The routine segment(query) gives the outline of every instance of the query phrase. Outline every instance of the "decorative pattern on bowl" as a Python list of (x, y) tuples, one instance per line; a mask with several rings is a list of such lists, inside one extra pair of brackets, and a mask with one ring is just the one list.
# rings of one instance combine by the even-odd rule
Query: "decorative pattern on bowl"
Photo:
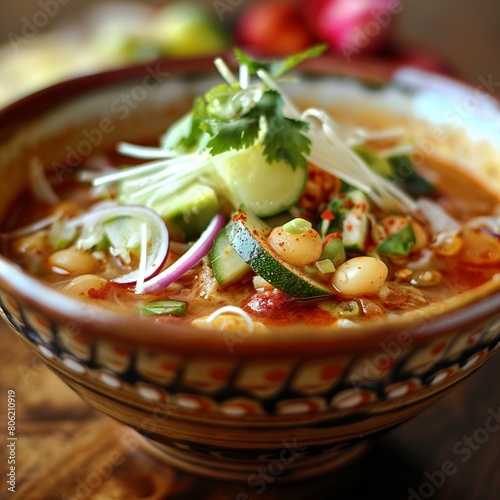
[[(191, 425), (228, 425), (250, 435), (248, 427), (253, 423), (266, 430), (295, 424), (285, 435), (296, 440), (295, 448), (302, 450), (294, 455), (301, 471), (305, 463), (313, 471), (337, 467), (356, 454), (359, 439), (343, 437), (350, 426), (356, 428), (359, 434), (373, 434), (393, 425), (399, 413), (413, 413), (413, 407), (425, 406), (459, 380), (483, 363), (500, 344), (500, 318), (494, 319), (470, 329), (466, 328), (420, 345), (404, 347), (392, 344), (377, 352), (359, 355), (327, 356), (311, 360), (291, 359), (236, 359), (224, 357), (183, 356), (179, 354), (140, 348), (135, 350), (123, 344), (95, 338), (78, 331), (73, 332), (5, 293), (0, 293), (0, 306), (5, 318), (39, 356), (78, 392), (95, 405), (95, 400), (86, 394), (88, 389), (99, 395), (97, 406), (116, 418), (139, 429), (136, 416), (126, 414), (131, 404), (143, 420), (156, 411)], [(198, 466), (213, 473), (214, 464), (207, 463), (215, 457), (244, 465), (244, 471), (253, 462), (267, 462), (278, 459), (283, 453), (283, 446), (263, 448), (222, 445), (208, 438), (205, 443), (176, 437), (177, 431), (163, 428), (161, 433), (152, 435), (142, 429), (145, 435), (153, 438), (172, 458), (192, 464), (196, 456)], [(324, 439), (319, 444), (310, 441), (320, 428)], [(231, 477), (245, 477), (246, 472), (233, 471)], [(292, 467), (287, 473), (296, 478), (299, 471)], [(341, 430), (340, 440), (333, 431)], [(381, 421), (374, 425), (374, 415)], [(224, 426), (217, 431), (224, 434)]]

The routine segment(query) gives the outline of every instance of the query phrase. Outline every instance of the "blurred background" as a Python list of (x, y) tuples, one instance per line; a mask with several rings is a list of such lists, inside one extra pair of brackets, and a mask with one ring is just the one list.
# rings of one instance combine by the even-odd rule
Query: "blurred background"
[(236, 45), (257, 56), (270, 57), (292, 53), (319, 42), (328, 44), (330, 52), (349, 62), (359, 58), (381, 59), (390, 64), (410, 64), (464, 78), (474, 84), (481, 78), (491, 81), (500, 81), (498, 54), (500, 47), (500, 1), (494, 0), (231, 0), (138, 1), (64, 0), (2, 0), (0, 23), (0, 106), (40, 88), (69, 77), (127, 64), (153, 60), (159, 57), (197, 57), (224, 52)]

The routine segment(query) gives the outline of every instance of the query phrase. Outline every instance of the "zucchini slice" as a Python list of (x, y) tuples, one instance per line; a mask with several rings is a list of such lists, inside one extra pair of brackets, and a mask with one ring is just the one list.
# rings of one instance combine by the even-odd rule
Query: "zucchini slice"
[(211, 251), (209, 257), (214, 275), (218, 283), (223, 287), (228, 286), (238, 281), (246, 275), (250, 268), (234, 249), (229, 241), (227, 234), (227, 225), (216, 237)]
[(334, 289), (326, 283), (321, 282), (308, 275), (304, 270), (290, 264), (278, 256), (267, 241), (271, 228), (255, 215), (239, 210), (233, 217), (227, 227), (227, 235), (230, 243), (237, 253), (248, 265), (255, 272), (269, 283), (289, 296), (296, 298), (312, 298), (333, 295)]

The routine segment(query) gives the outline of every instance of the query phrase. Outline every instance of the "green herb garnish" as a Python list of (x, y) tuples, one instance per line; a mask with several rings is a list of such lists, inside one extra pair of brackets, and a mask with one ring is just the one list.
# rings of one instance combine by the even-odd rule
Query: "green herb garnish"
[(280, 60), (262, 61), (253, 59), (238, 49), (235, 50), (235, 54), (238, 61), (241, 66), (246, 66), (250, 74), (258, 75), (259, 70), (262, 70), (269, 74), (272, 78), (279, 78), (305, 60), (321, 55), (326, 50), (327, 46), (325, 45), (318, 45), (299, 53), (291, 56), (285, 59)]
[[(119, 153), (155, 161), (94, 177), (92, 181), (96, 187), (117, 182), (118, 202), (125, 204), (143, 204), (156, 211), (167, 220), (178, 193), (188, 191), (200, 183), (210, 188), (217, 199), (217, 205), (234, 209), (244, 206), (258, 217), (270, 217), (287, 210), (296, 204), (303, 194), (307, 181), (309, 163), (337, 177), (342, 184), (361, 191), (383, 210), (406, 213), (416, 211), (416, 204), (406, 193), (368, 166), (369, 160), (355, 154), (349, 144), (364, 143), (359, 137), (370, 138), (371, 133), (339, 124), (322, 109), (310, 108), (301, 111), (280, 87), (286, 73), (305, 60), (320, 55), (326, 46), (317, 46), (282, 60), (258, 61), (239, 50), (234, 51), (239, 66), (237, 75), (220, 57), (213, 62), (225, 82), (216, 85), (194, 100), (191, 110), (168, 129), (161, 140), (161, 147), (151, 148), (120, 143)], [(198, 201), (187, 199), (181, 208), (183, 213), (197, 213), (202, 209)], [(342, 216), (333, 221), (326, 221), (323, 233), (341, 230)]]
[[(217, 85), (206, 93), (203, 98), (198, 98), (189, 114), (169, 130), (163, 140), (164, 145), (174, 150), (189, 151), (205, 149), (212, 157), (230, 151), (237, 151), (250, 148), (262, 139), (262, 152), (268, 164), (283, 161), (293, 168), (299, 167), (306, 168), (306, 157), (310, 151), (311, 141), (306, 134), (309, 128), (308, 122), (286, 116), (284, 112), (285, 104), (279, 92), (270, 88), (262, 81), (247, 85), (243, 82)], [(268, 61), (257, 61), (239, 50), (235, 51), (239, 63), (247, 69), (249, 75), (258, 75), (261, 70), (273, 79), (280, 77), (305, 59), (319, 55), (324, 51), (325, 46), (318, 46), (284, 60)]]
[(400, 256), (407, 256), (411, 251), (416, 242), (415, 234), (410, 223), (403, 228), (380, 243), (377, 249), (379, 253)]

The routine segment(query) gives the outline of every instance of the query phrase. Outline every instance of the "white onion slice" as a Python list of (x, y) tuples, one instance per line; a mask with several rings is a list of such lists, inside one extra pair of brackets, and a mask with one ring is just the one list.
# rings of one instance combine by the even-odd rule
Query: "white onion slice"
[(152, 279), (147, 280), (144, 284), (143, 289), (145, 293), (155, 293), (164, 289), (177, 280), (183, 275), (197, 264), (210, 252), (215, 238), (226, 223), (222, 214), (216, 214), (194, 245), (174, 263)]
[(47, 177), (45, 172), (43, 163), (37, 158), (32, 158), (29, 169), (30, 183), (31, 189), (35, 197), (52, 205), (59, 203), (60, 199), (54, 190)]
[(149, 243), (145, 264), (144, 263), (137, 269), (131, 272), (113, 279), (112, 281), (118, 283), (127, 284), (145, 280), (152, 277), (161, 269), (165, 262), (169, 251), (169, 236), (167, 228), (163, 220), (159, 214), (153, 210), (147, 207), (135, 205), (119, 205), (92, 211), (76, 217), (65, 222), (68, 227), (78, 227), (89, 226), (94, 227), (118, 217), (127, 216), (137, 218), (141, 222), (145, 223), (148, 229)]
[(494, 235), (499, 236), (500, 234), (500, 216), (481, 216), (473, 219), (467, 222), (466, 225), (473, 228), (486, 228), (491, 231)]
[(450, 215), (437, 203), (430, 199), (422, 197), (417, 200), (417, 209), (424, 215), (431, 226), (434, 232), (438, 234), (443, 233), (449, 234), (450, 233), (456, 233), (460, 228), (460, 223)]
[(0, 233), (0, 239), (8, 240), (27, 235), (45, 229), (61, 219), (62, 213), (58, 212), (45, 217), (27, 225), (7, 233)]
[(170, 150), (163, 149), (158, 147), (150, 147), (138, 145), (133, 144), (124, 142), (119, 142), (116, 148), (118, 153), (132, 157), (140, 159), (157, 159), (166, 158), (164, 159), (172, 158), (178, 156), (178, 154)]

